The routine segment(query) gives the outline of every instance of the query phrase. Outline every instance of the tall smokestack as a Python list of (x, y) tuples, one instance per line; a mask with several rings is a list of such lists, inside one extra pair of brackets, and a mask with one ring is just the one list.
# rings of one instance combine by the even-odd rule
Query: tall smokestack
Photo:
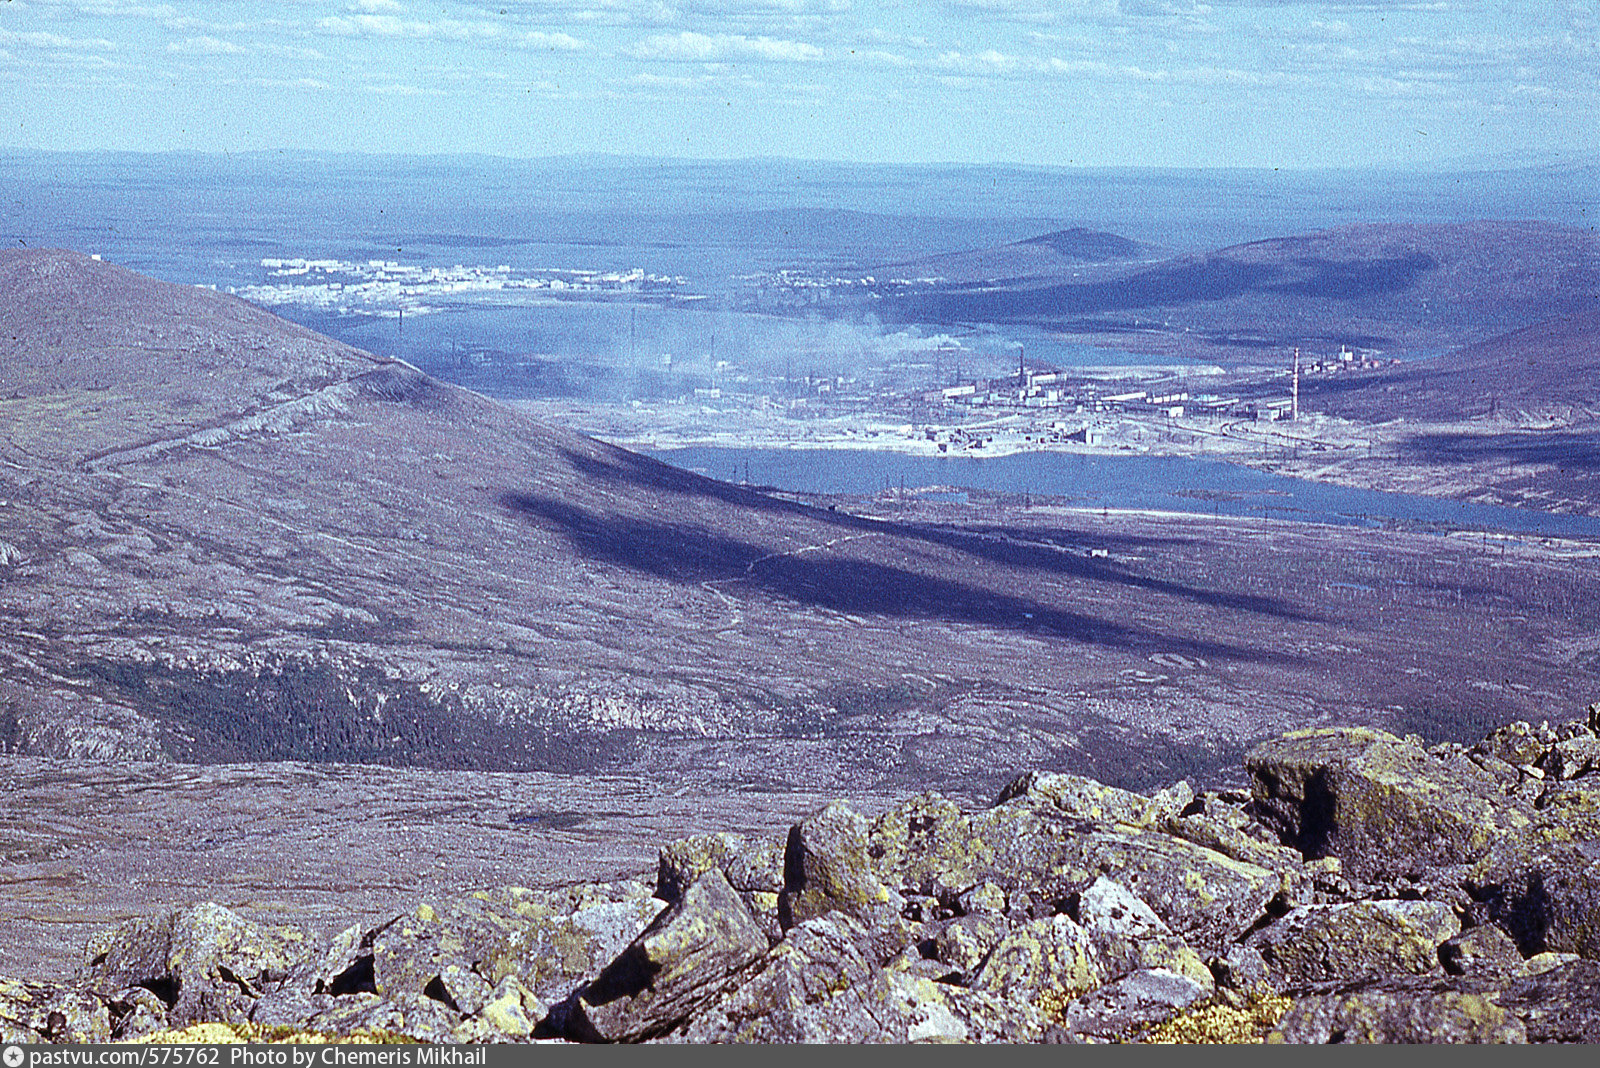
[(1295, 346), (1294, 353), (1293, 380), (1292, 395), (1291, 420), (1298, 421), (1298, 405), (1300, 374), (1300, 349)]

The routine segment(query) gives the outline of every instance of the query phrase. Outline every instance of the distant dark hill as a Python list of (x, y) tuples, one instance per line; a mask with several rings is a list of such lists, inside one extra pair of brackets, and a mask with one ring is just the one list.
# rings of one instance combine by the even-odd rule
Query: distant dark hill
[[(1515, 568), (1478, 575), (1474, 547), (1386, 532), (1360, 555), (1330, 551), (1330, 540), (1367, 537), (1245, 521), (1229, 524), (1096, 513), (928, 509), (896, 523), (788, 501), (679, 470), (536, 420), (399, 363), (335, 343), (227, 295), (149, 279), (68, 251), (0, 251), (0, 752), (104, 760), (371, 762), (457, 768), (632, 771), (660, 782), (850, 790), (877, 783), (991, 793), (1020, 767), (1050, 765), (1139, 786), (1226, 764), (1244, 739), (1331, 717), (1404, 718), (1407, 728), (1451, 737), (1521, 709), (1517, 693), (1468, 687), (1471, 680), (1527, 679), (1529, 702), (1579, 697), (1564, 638), (1600, 595), (1555, 563), (1530, 580)], [(1518, 642), (1472, 613), (1489, 605), (1528, 618)], [(1360, 592), (1330, 604), (1328, 589), (1383, 591), (1382, 612)]]
[(1357, 225), (1110, 270), (1071, 280), (995, 275), (987, 279), (951, 279), (887, 295), (886, 310), (912, 320), (1026, 322), (1082, 333), (1159, 332), (1245, 348), (1339, 342), (1403, 349), (1453, 347), (1515, 329), (1554, 315), (1593, 310), (1600, 292), (1600, 241), (1593, 232), (1537, 223), (1481, 222), (1443, 225)]
[(1519, 330), (1432, 359), (1412, 361), (1382, 371), (1307, 382), (1304, 392), (1319, 410), (1349, 418), (1377, 421), (1399, 417), (1423, 421), (1446, 421), (1488, 416), (1514, 420), (1526, 416), (1585, 421), (1600, 416), (1600, 311), (1590, 310), (1556, 316)]
[(933, 285), (954, 287), (984, 284), (1038, 284), (1075, 275), (1086, 265), (1116, 264), (1137, 258), (1149, 259), (1155, 252), (1149, 247), (1119, 235), (1082, 228), (1075, 228), (1048, 233), (999, 246), (945, 254), (873, 268), (879, 279), (934, 280)]
[(1140, 254), (1143, 247), (1139, 243), (1117, 235), (1080, 228), (1072, 228), (1024, 240), (1018, 244), (1044, 246), (1066, 259), (1087, 262), (1107, 262), (1120, 259), (1128, 259)]

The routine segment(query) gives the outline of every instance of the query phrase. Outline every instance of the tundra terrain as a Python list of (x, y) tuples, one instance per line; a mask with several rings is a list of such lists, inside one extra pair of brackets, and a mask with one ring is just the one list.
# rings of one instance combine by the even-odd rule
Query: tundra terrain
[(141, 904), (188, 901), (217, 874), (197, 857), (227, 810), (254, 814), (229, 829), (272, 860), (238, 875), (235, 904), (258, 900), (303, 866), (328, 907), (377, 908), (382, 833), (357, 850), (320, 829), (361, 826), (363, 813), (402, 812), (403, 869), (476, 884), (507, 873), (457, 861), (460, 844), (428, 830), (457, 797), (492, 807), (503, 837), (473, 856), (527, 857), (526, 883), (571, 878), (570, 839), (538, 837), (548, 811), (562, 830), (595, 834), (590, 868), (621, 869), (603, 844), (619, 821), (646, 827), (719, 797), (771, 795), (747, 806), (752, 825), (779, 826), (827, 793), (865, 798), (930, 788), (983, 799), (1025, 767), (1078, 771), (1130, 788), (1225, 774), (1248, 743), (1299, 725), (1365, 723), (1435, 741), (1472, 739), (1509, 718), (1570, 718), (1600, 688), (1600, 549), (1588, 543), (1066, 509), (1044, 499), (1006, 504), (1003, 522), (933, 502), (894, 510), (870, 501), (779, 496), (703, 478), (554, 426), (208, 290), (159, 282), (69, 251), (0, 252), (0, 738), (8, 803), (0, 881), (42, 896), (0, 918), (0, 961), (45, 953), (36, 914), (100, 917), (127, 908), (121, 864), (148, 865)]

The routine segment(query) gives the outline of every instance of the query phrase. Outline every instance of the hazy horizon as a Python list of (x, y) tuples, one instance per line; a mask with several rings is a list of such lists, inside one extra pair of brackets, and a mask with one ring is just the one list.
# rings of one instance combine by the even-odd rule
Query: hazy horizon
[(1354, 164), (1432, 168), (1444, 161), (1501, 155), (1558, 160), (1595, 141), (1600, 62), (1595, 4), (1505, 5), (1482, 0), (1385, 5), (1355, 0), (953, 0), (918, 5), (887, 0), (547, 0), (355, 1), (339, 4), (86, 0), (12, 0), (0, 6), (0, 77), (11, 107), (0, 141), (6, 148), (241, 151), (347, 150), (425, 155), (484, 153), (518, 158), (602, 154), (664, 159), (808, 159), (851, 163), (1293, 168)]

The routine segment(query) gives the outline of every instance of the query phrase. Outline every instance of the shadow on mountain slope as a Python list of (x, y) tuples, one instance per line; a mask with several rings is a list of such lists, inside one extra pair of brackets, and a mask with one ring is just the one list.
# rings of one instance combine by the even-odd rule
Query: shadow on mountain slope
[(617, 515), (599, 515), (552, 498), (510, 493), (500, 498), (506, 508), (555, 529), (586, 557), (676, 582), (696, 582), (755, 587), (798, 604), (848, 614), (936, 620), (1063, 637), (1076, 641), (1132, 649), (1174, 650), (1196, 656), (1256, 662), (1299, 663), (1298, 658), (1228, 644), (1166, 634), (1070, 611), (1036, 600), (867, 560), (823, 557), (805, 550), (780, 552), (695, 527)]
[(1472, 462), (1493, 458), (1515, 464), (1551, 464), (1566, 470), (1600, 471), (1600, 439), (1594, 435), (1530, 433), (1474, 434), (1440, 432), (1415, 435), (1404, 446), (1407, 452), (1425, 462)]
[[(1029, 540), (1020, 540), (1008, 531), (969, 532), (912, 524), (897, 524), (878, 519), (827, 511), (762, 494), (690, 472), (635, 454), (619, 453), (613, 462), (568, 451), (563, 457), (586, 476), (605, 482), (699, 496), (763, 510), (775, 510), (847, 530), (877, 534), (940, 546), (1009, 568), (1026, 569), (1090, 582), (1109, 583), (1171, 596), (1214, 607), (1304, 622), (1321, 618), (1303, 613), (1278, 599), (1239, 592), (1203, 589), (1134, 573), (1102, 558), (1093, 558), (1071, 548), (1049, 543), (1052, 537), (1066, 540), (1080, 536), (1062, 531), (1029, 531)], [(1152, 549), (1173, 540), (1148, 537), (1121, 539), (1125, 543)], [(696, 557), (702, 550), (697, 546), (685, 546), (683, 552)], [(770, 551), (752, 546), (751, 551), (760, 556)]]

